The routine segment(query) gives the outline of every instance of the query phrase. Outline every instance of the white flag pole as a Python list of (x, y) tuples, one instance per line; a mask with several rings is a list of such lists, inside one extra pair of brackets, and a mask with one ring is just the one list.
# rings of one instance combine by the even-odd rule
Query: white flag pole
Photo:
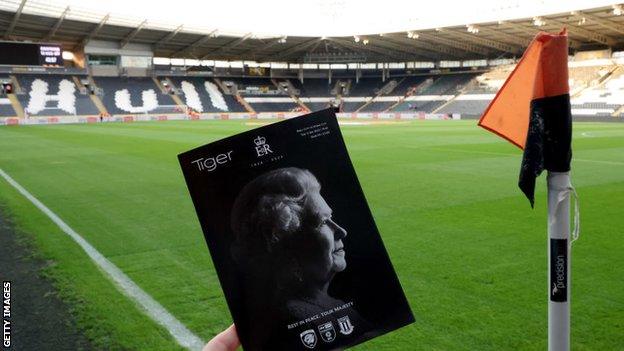
[(549, 281), (548, 338), (548, 351), (570, 351), (570, 287), (571, 277), (570, 273), (571, 263), (570, 216), (570, 195), (573, 190), (571, 185), (569, 172), (549, 172), (547, 177), (548, 191), (548, 243)]

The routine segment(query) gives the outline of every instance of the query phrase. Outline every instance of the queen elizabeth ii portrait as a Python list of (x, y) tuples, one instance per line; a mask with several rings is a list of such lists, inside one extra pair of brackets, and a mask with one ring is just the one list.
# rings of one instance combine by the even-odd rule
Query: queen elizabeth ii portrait
[(321, 186), (315, 176), (308, 170), (292, 167), (272, 170), (257, 177), (245, 185), (236, 198), (231, 215), (231, 225), (234, 235), (231, 253), (242, 277), (245, 303), (253, 324), (248, 326), (253, 344), (264, 344), (279, 326), (274, 324), (285, 324), (310, 317), (344, 304), (340, 299), (330, 296), (329, 288), (335, 275), (345, 270), (347, 266), (345, 247), (343, 241), (348, 232), (333, 220), (333, 210), (321, 194)]

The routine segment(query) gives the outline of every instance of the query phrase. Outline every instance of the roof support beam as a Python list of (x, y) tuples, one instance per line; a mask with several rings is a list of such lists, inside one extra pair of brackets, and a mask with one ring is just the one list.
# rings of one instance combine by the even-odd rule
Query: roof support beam
[(506, 52), (514, 54), (518, 53), (518, 47), (503, 43), (497, 41), (479, 37), (476, 35), (463, 32), (459, 30), (447, 29), (447, 28), (439, 30), (443, 33), (451, 33), (452, 35), (457, 36), (481, 46), (483, 46), (494, 49), (499, 51)]
[(173, 31), (169, 33), (165, 36), (153, 44), (153, 49), (155, 49), (160, 46), (170, 41), (183, 29), (183, 25), (180, 25)]
[(531, 41), (532, 40), (524, 38), (514, 35), (508, 34), (502, 31), (495, 30), (489, 27), (481, 26), (480, 25), (479, 30), (485, 33), (487, 33), (493, 36), (498, 40), (501, 40), (510, 43), (519, 47), (520, 48), (524, 49), (528, 47)]
[(314, 46), (306, 50), (306, 54), (312, 53), (319, 47), (322, 42), (323, 41), (318, 41)]
[[(518, 23), (504, 21), (499, 23), (515, 29), (521, 31), (529, 36), (532, 40), (535, 36), (540, 30), (531, 26), (526, 26), (522, 24)], [(569, 37), (568, 40), (569, 46), (574, 49), (578, 49), (581, 45), (581, 42), (578, 41)]]
[[(403, 45), (414, 46), (415, 48), (424, 50), (424, 52), (428, 52), (432, 51), (437, 52), (457, 58), (463, 57), (456, 49), (441, 45), (436, 45), (417, 39), (413, 39), (390, 35), (386, 34), (383, 38), (387, 41), (397, 43), (403, 46)], [(437, 60), (437, 55), (431, 55), (432, 59)]]
[(281, 44), (286, 37), (281, 37), (281, 38), (271, 41), (267, 43), (263, 46), (259, 48), (253, 49), (248, 50), (242, 53), (241, 52), (241, 56), (251, 55), (251, 56), (255, 55), (260, 52), (264, 51), (278, 44)]
[(53, 37), (56, 33), (60, 27), (70, 10), (71, 9), (68, 5), (60, 16), (57, 21), (53, 27), (44, 39), (46, 41)]
[(419, 32), (418, 34), (420, 38), (431, 41), (436, 42), (448, 46), (478, 54), (483, 56), (487, 56), (490, 51), (480, 46), (479, 46), (442, 37), (441, 36), (427, 33)]
[(21, 16), (24, 7), (27, 1), (28, 0), (22, 0), (14, 16), (12, 21), (7, 29), (4, 34), (5, 39), (9, 37), (12, 33)]
[(214, 30), (208, 34), (203, 36), (199, 39), (179, 50), (173, 53), (171, 56), (177, 56), (187, 52), (188, 51), (199, 46), (203, 44), (209, 40), (214, 37), (214, 36), (217, 32), (216, 28), (215, 30)]
[(612, 30), (621, 34), (624, 34), (624, 25), (620, 23), (612, 21), (609, 19), (603, 18), (590, 14), (580, 11), (575, 11), (571, 13), (577, 16), (580, 18), (584, 17), (592, 21), (605, 28)]
[(138, 27), (137, 27), (132, 31), (121, 41), (120, 46), (122, 49), (139, 33), (145, 26), (147, 24), (147, 20), (144, 20), (144, 21), (140, 23)]
[(86, 45), (88, 42), (90, 40), (99, 33), (99, 32), (106, 23), (110, 17), (110, 14), (106, 14), (100, 21), (87, 36), (84, 37), (82, 41), (82, 45)]
[(604, 45), (613, 46), (616, 44), (616, 40), (609, 36), (601, 34), (597, 32), (576, 26), (565, 23), (550, 18), (546, 18), (546, 23), (551, 22), (549, 23), (555, 24), (562, 28), (567, 27), (568, 31), (577, 35), (599, 43)]
[(351, 49), (368, 51), (376, 54), (382, 56), (395, 60), (401, 61), (404, 60), (409, 60), (410, 56), (404, 54), (400, 54), (390, 51), (386, 49), (377, 48), (373, 46), (366, 45), (360, 44), (360, 45), (353, 43), (348, 39), (332, 38), (327, 39), (338, 45), (349, 47)]
[(280, 58), (286, 57), (294, 53), (305, 50), (309, 47), (316, 44), (316, 42), (323, 40), (319, 38), (313, 38), (313, 39), (305, 41), (301, 43), (295, 45), (281, 52), (276, 55), (271, 57), (271, 55), (265, 55), (261, 58), (264, 59), (268, 59), (266, 58), (273, 60), (282, 59)]
[(225, 49), (229, 49), (237, 47), (239, 45), (245, 41), (252, 37), (253, 33), (247, 33), (246, 35), (229, 43), (222, 46), (208, 53), (203, 55), (201, 58), (202, 60), (208, 58), (208, 57), (217, 53)]
[[(410, 45), (404, 45), (408, 43), (397, 44), (396, 41), (389, 40), (391, 39), (386, 36), (378, 38), (374, 40), (371, 39), (370, 43), (367, 45), (373, 45), (377, 47), (389, 49), (406, 54), (413, 55), (412, 60), (428, 60), (435, 59), (436, 55), (430, 53), (425, 50), (420, 50), (414, 46)], [(412, 42), (415, 40), (411, 39), (409, 40)]]

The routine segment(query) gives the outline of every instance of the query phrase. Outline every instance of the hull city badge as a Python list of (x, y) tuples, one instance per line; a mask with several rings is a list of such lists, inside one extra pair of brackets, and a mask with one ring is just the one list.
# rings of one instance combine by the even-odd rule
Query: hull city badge
[(317, 338), (315, 333), (314, 330), (310, 329), (305, 331), (300, 334), (300, 338), (304, 346), (308, 348), (312, 349), (316, 346), (317, 342)]
[(336, 337), (336, 332), (333, 326), (333, 322), (329, 322), (318, 326), (319, 333), (321, 337), (321, 338), (324, 342), (329, 343), (334, 341)]
[(348, 154), (336, 116), (332, 110), (323, 110), (270, 124), (216, 141), (178, 155), (179, 162), (222, 288), (243, 347), (245, 351), (317, 351), (339, 350), (351, 347), (414, 322), (414, 318), (399, 281), (393, 268)]

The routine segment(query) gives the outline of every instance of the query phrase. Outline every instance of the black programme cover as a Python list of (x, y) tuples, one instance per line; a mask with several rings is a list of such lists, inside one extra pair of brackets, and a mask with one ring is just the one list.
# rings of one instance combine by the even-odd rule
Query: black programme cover
[(179, 160), (203, 231), (244, 350), (341, 350), (414, 322), (414, 318), (380, 237), (349, 157), (334, 113), (328, 109), (265, 126), (211, 143), (179, 155)]

